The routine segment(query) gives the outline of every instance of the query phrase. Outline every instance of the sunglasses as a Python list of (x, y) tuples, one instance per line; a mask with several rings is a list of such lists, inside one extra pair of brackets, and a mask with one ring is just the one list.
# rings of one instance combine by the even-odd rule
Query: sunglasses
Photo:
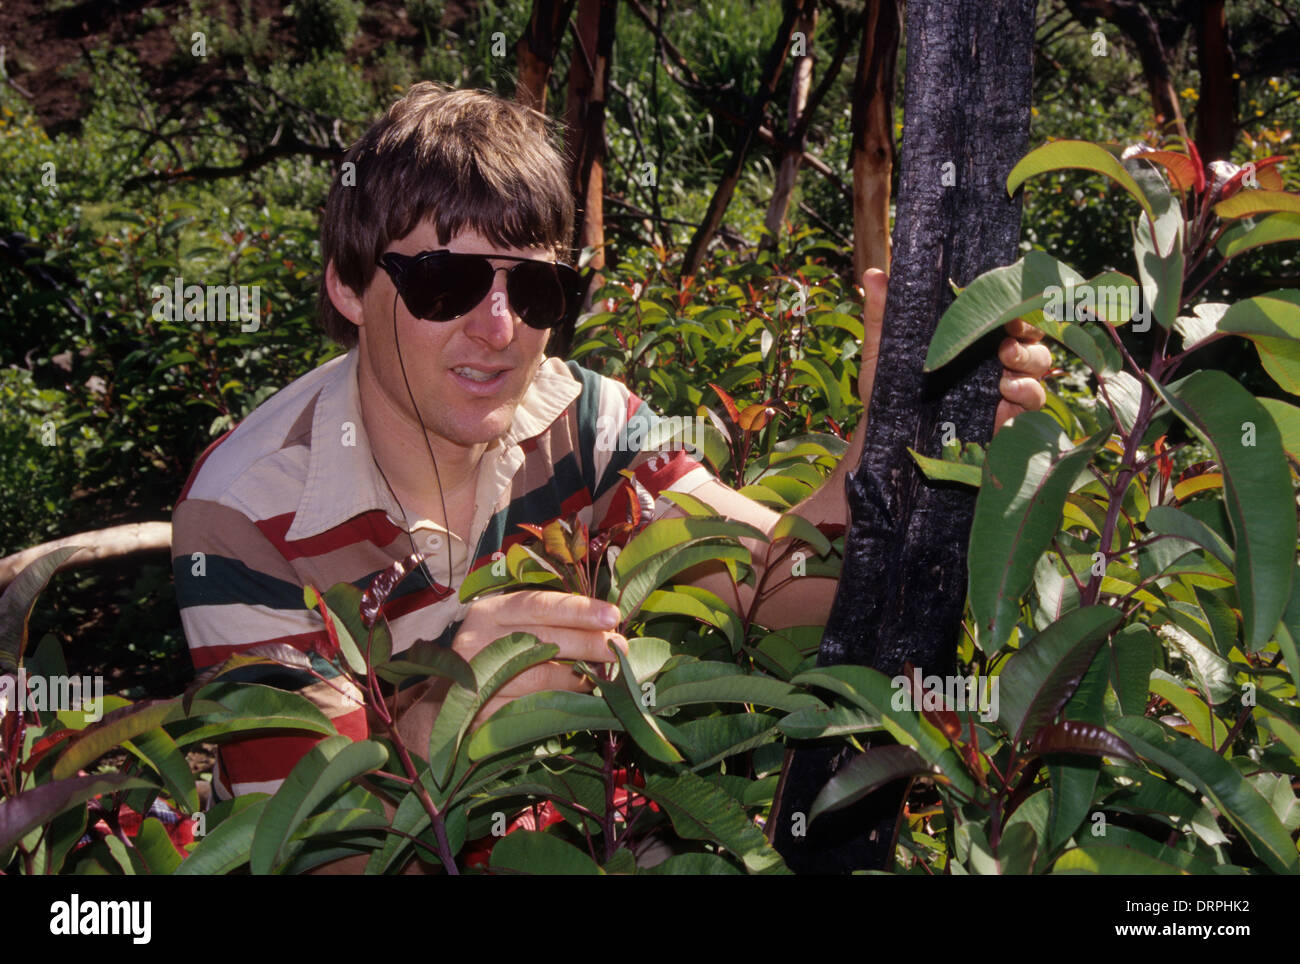
[[(581, 302), (582, 282), (578, 271), (569, 265), (509, 256), (458, 253), (443, 249), (411, 255), (384, 253), (377, 262), (390, 276), (400, 296), (414, 317), (435, 322), (451, 321), (469, 312), (491, 291), (497, 271), (507, 271), (506, 287), (510, 306), (531, 328), (542, 330), (553, 328), (577, 312)], [(510, 267), (494, 267), (493, 260), (518, 262)]]

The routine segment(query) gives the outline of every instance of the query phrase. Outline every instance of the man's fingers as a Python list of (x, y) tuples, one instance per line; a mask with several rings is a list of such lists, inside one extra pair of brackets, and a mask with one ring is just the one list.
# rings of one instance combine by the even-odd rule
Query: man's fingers
[(1004, 400), (1023, 410), (1036, 411), (1042, 408), (1046, 400), (1045, 391), (1040, 381), (1034, 377), (1018, 376), (1006, 371), (1001, 380), (999, 386), (1001, 394)]
[(495, 597), (494, 603), (497, 607), (497, 621), (501, 624), (516, 624), (524, 631), (531, 631), (529, 627), (564, 627), (595, 631), (616, 629), (619, 619), (618, 608), (612, 604), (585, 596), (541, 590), (527, 590)]
[(1013, 374), (1030, 376), (1034, 378), (1042, 378), (1052, 367), (1052, 355), (1048, 346), (1038, 343), (1026, 344), (1015, 338), (1008, 338), (1003, 340), (999, 347), (998, 356), (1004, 367)]
[(878, 326), (882, 323), (883, 319), (888, 283), (888, 275), (883, 271), (877, 268), (869, 268), (863, 273), (862, 284), (864, 291), (864, 321), (869, 330), (873, 325)]
[(1005, 324), (1004, 329), (1011, 337), (1024, 341), (1035, 342), (1041, 341), (1044, 337), (1043, 332), (1020, 319), (1014, 319)]
[(1024, 411), (1023, 407), (1011, 403), (1005, 400), (1001, 400), (998, 405), (995, 416), (995, 434), (1009, 421), (1016, 416)]

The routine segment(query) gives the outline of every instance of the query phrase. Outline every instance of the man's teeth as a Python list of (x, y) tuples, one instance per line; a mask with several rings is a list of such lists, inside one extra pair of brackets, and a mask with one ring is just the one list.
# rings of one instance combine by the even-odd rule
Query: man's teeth
[(472, 368), (462, 366), (452, 370), (457, 374), (475, 381), (484, 382), (492, 380), (500, 374), (500, 372), (483, 372)]

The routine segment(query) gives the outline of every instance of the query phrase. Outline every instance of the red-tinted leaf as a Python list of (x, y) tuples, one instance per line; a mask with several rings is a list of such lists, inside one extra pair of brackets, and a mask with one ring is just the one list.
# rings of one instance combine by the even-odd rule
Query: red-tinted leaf
[(636, 517), (632, 519), (633, 525), (638, 529), (653, 520), (655, 509), (655, 498), (640, 482), (632, 471), (625, 469), (620, 472), (628, 481), (631, 490), (629, 494), (632, 498), (639, 511)]
[(737, 421), (738, 426), (745, 431), (758, 431), (767, 425), (776, 413), (776, 409), (770, 405), (762, 403), (754, 403), (741, 412)]
[[(945, 735), (950, 740), (956, 740), (961, 734), (961, 727), (960, 720), (955, 711), (945, 706), (939, 709), (930, 709), (922, 708), (922, 716)], [(920, 697), (913, 697), (919, 701)]]
[(0, 801), (0, 852), (5, 852), (32, 830), (72, 807), (103, 793), (155, 786), (148, 781), (112, 772), (93, 775), (73, 777), (44, 784), (13, 797)]
[(384, 604), (389, 596), (410, 570), (416, 568), (428, 553), (414, 553), (402, 560), (391, 565), (388, 569), (376, 576), (362, 596), (360, 610), (363, 625), (368, 629), (372, 627), (378, 618)]
[(1056, 753), (1066, 753), (1118, 757), (1130, 760), (1135, 763), (1140, 762), (1135, 752), (1126, 742), (1103, 727), (1095, 724), (1071, 720), (1066, 720), (1042, 726), (1029, 741), (1028, 757)]
[(586, 525), (580, 520), (576, 520), (570, 542), (570, 551), (575, 562), (581, 562), (587, 557), (589, 537)]
[(1170, 151), (1157, 150), (1143, 153), (1139, 156), (1144, 160), (1152, 161), (1160, 164), (1168, 170), (1175, 188), (1180, 193), (1185, 193), (1190, 189), (1196, 188), (1197, 182), (1198, 165), (1194, 162), (1190, 156)]
[(68, 727), (45, 736), (34, 745), (28, 758), (22, 767), (22, 772), (31, 773), (49, 751), (65, 740), (79, 732)]
[(1206, 184), (1204, 164), (1193, 141), (1188, 140), (1186, 144), (1190, 156), (1193, 162), (1195, 175), (1195, 190), (1198, 195), (1204, 192)]
[(740, 414), (734, 399), (724, 390), (714, 383), (708, 382), (709, 386), (714, 390), (722, 402), (732, 422), (738, 424), (740, 420)]
[(555, 560), (566, 563), (573, 563), (574, 559), (570, 551), (567, 538), (568, 534), (567, 528), (561, 520), (556, 519), (546, 525), (543, 531), (543, 542), (547, 553)]

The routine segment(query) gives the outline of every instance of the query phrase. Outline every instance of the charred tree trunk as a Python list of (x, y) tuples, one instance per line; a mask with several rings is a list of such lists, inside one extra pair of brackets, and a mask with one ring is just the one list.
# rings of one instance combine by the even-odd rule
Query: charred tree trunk
[[(571, 185), (575, 201), (575, 233), (573, 244), (577, 252), (590, 245), (597, 251), (589, 263), (595, 273), (588, 279), (587, 296), (604, 282), (599, 270), (604, 267), (604, 217), (603, 202), (606, 156), (605, 119), (610, 83), (610, 71), (618, 0), (580, 0), (570, 69), (566, 114), (568, 129), (568, 154), (572, 158)], [(557, 330), (552, 346), (552, 354), (566, 355), (572, 343), (572, 324), (567, 323)]]
[[(937, 456), (948, 422), (962, 440), (988, 441), (992, 433), (1000, 373), (995, 339), (967, 353), (965, 366), (926, 376), (922, 364), (940, 315), (952, 299), (949, 278), (964, 286), (983, 271), (1014, 261), (1019, 251), (1020, 203), (1006, 195), (1006, 175), (1026, 150), (1029, 125), (1035, 0), (990, 0), (978, 5), (956, 0), (911, 0), (907, 5), (907, 55), (904, 132), (893, 272), (890, 279), (878, 371), (870, 407), (870, 426), (861, 461), (846, 483), (851, 520), (841, 580), (819, 653), (819, 665), (865, 664), (893, 676), (909, 661), (927, 674), (953, 674), (967, 583), (966, 551), (975, 498), (968, 488), (926, 482), (906, 448)], [(850, 755), (836, 742), (804, 745), (789, 757), (772, 817), (774, 843), (796, 872), (827, 873), (889, 867), (903, 792), (897, 784), (816, 822), (797, 837), (817, 792)]]
[(554, 65), (554, 61), (576, 0), (534, 0), (528, 28), (516, 43), (516, 55), (518, 74), (515, 99), (520, 103), (544, 112), (546, 107), (548, 85)]
[(1232, 51), (1228, 41), (1224, 0), (1203, 0), (1197, 23), (1198, 62), (1200, 69), (1200, 89), (1196, 113), (1196, 145), (1203, 162), (1229, 159), (1236, 131), (1235, 83), (1232, 78), (1234, 72)]
[(851, 165), (853, 176), (854, 256), (854, 277), (859, 279), (867, 268), (874, 267), (887, 271), (890, 267), (889, 205), (895, 156), (893, 125), (895, 77), (900, 31), (898, 0), (868, 0), (862, 32), (861, 49), (853, 85)]

